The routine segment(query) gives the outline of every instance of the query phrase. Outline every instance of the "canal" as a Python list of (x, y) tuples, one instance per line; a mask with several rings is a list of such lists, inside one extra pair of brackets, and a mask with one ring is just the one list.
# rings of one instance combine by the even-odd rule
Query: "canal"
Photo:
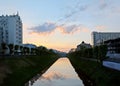
[(85, 86), (84, 85), (82, 81), (78, 76), (71, 64), (68, 58), (61, 58), (57, 60), (46, 72), (35, 81), (34, 80), (34, 84), (33, 82), (32, 85), (31, 84), (30, 82), (29, 85), (30, 86)]

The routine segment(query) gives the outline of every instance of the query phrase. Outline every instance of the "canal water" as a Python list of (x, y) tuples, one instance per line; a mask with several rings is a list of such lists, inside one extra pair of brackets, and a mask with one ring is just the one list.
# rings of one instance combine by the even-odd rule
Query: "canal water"
[(68, 58), (61, 58), (57, 60), (44, 74), (40, 77), (31, 85), (29, 83), (29, 86), (84, 86), (84, 85), (81, 79), (79, 78), (71, 64)]

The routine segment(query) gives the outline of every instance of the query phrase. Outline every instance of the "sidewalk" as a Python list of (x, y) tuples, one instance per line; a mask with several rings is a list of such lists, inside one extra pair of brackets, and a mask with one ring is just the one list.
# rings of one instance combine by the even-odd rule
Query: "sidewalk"
[(109, 58), (103, 61), (103, 66), (114, 69), (120, 71), (120, 58)]
[[(106, 67), (120, 71), (120, 58), (108, 58), (104, 60), (103, 59), (102, 65)], [(79, 57), (82, 58), (80, 59), (86, 60), (98, 62), (99, 62), (101, 61), (96, 59), (90, 58)]]
[(120, 58), (109, 58), (103, 61), (108, 61), (113, 62), (120, 63)]

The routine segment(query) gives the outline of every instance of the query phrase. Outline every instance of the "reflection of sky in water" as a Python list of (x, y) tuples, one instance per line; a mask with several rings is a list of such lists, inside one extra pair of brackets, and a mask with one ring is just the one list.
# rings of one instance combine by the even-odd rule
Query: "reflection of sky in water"
[(84, 86), (82, 82), (79, 78), (74, 70), (74, 69), (71, 65), (68, 59), (66, 58), (61, 58), (53, 64), (48, 70), (46, 73), (45, 73), (36, 81), (35, 82), (32, 86)]

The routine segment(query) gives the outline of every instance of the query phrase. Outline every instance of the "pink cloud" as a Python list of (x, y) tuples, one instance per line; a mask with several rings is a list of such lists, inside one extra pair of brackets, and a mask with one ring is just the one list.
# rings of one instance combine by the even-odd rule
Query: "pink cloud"
[(105, 9), (107, 6), (107, 2), (106, 4), (105, 0), (100, 0), (100, 4), (99, 8), (101, 9)]
[(98, 25), (94, 27), (97, 28), (95, 29), (102, 31), (104, 31), (107, 27), (103, 25)]
[(70, 25), (66, 24), (58, 25), (55, 23), (44, 23), (44, 24), (31, 28), (30, 29), (30, 34), (35, 34), (42, 35), (46, 36), (44, 35), (49, 35), (55, 32), (55, 30), (59, 30), (62, 34), (69, 34), (67, 35), (74, 34), (80, 32), (89, 32), (89, 28), (88, 28), (85, 26), (81, 24), (72, 24)]
[(58, 27), (61, 32), (61, 33), (66, 34), (74, 34), (80, 32), (89, 32), (90, 31), (89, 28), (86, 27), (86, 26), (79, 24), (81, 25), (72, 24), (74, 25), (69, 25), (65, 26), (67, 25), (63, 26), (60, 26)]

